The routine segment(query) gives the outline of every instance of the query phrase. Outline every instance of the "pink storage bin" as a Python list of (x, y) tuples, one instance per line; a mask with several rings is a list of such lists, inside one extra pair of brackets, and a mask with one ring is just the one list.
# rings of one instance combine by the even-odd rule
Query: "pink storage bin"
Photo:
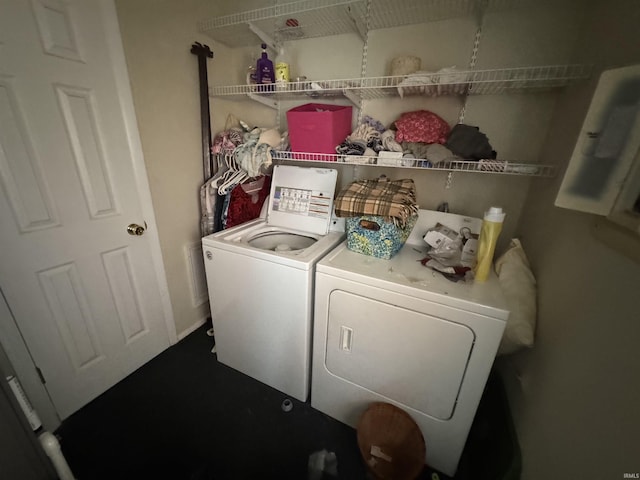
[(287, 111), (287, 118), (291, 148), (292, 152), (306, 152), (328, 154), (336, 154), (335, 147), (344, 141), (351, 131), (352, 106), (331, 105), (310, 103), (293, 108)]

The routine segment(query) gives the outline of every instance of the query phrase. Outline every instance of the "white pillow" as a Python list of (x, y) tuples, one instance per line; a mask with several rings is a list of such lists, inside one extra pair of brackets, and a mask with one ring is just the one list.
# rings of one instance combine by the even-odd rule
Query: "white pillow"
[(512, 239), (509, 249), (495, 262), (495, 267), (510, 313), (497, 355), (511, 354), (525, 347), (532, 347), (534, 343), (534, 336), (537, 310), (536, 305), (536, 280), (530, 268), (528, 260), (519, 239)]

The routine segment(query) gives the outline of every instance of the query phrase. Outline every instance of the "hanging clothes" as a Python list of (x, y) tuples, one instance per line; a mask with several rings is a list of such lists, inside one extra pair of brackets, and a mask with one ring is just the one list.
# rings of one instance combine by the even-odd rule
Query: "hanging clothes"
[(249, 177), (257, 177), (257, 176), (270, 173), (272, 165), (272, 150), (280, 145), (284, 141), (278, 129), (262, 129), (257, 127), (244, 135), (244, 143), (238, 146), (235, 150), (235, 155), (238, 166), (242, 169), (246, 171)]
[(242, 131), (237, 128), (229, 128), (232, 118), (231, 114), (227, 119), (227, 123), (224, 130), (215, 136), (211, 151), (215, 163), (214, 168), (214, 175), (209, 178), (205, 182), (200, 188), (201, 234), (203, 237), (216, 232), (222, 229), (221, 219), (222, 203), (224, 197), (219, 194), (219, 188), (222, 183), (230, 177), (231, 171), (237, 169), (233, 156), (233, 152), (238, 145), (242, 143)]
[(264, 202), (270, 192), (271, 180), (271, 176), (262, 176), (257, 179), (237, 185), (230, 193), (228, 207), (226, 211), (225, 220), (224, 228), (229, 228), (241, 224), (259, 217)]
[(225, 166), (221, 166), (216, 174), (208, 180), (201, 186), (200, 191), (201, 220), (200, 223), (202, 237), (206, 236), (220, 230), (220, 222), (216, 215), (218, 202), (222, 201), (222, 197), (218, 194), (219, 183), (223, 180), (223, 175), (229, 168)]
[[(240, 135), (240, 130), (228, 128), (216, 136), (212, 151), (221, 164), (215, 175), (204, 183), (200, 190), (201, 212), (201, 231), (203, 236), (228, 228), (258, 217), (263, 203), (270, 190), (270, 179), (268, 175), (272, 168), (272, 150), (285, 142), (286, 134), (283, 138), (277, 129), (267, 129), (255, 128)], [(260, 188), (255, 188), (256, 183), (260, 184)], [(224, 164), (219, 161), (224, 158)]]

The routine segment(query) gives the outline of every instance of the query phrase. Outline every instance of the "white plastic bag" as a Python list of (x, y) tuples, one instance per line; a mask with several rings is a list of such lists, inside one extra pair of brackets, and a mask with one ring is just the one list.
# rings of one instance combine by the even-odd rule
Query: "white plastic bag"
[(528, 260), (519, 239), (512, 239), (509, 248), (495, 263), (495, 267), (510, 313), (498, 352), (499, 355), (514, 353), (524, 347), (532, 347), (534, 343), (535, 326), (537, 313), (536, 300), (537, 291), (535, 278), (530, 268)]

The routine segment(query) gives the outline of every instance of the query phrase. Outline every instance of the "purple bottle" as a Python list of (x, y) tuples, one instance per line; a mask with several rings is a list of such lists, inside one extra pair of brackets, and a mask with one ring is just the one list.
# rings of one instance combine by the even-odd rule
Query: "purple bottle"
[(258, 58), (256, 72), (257, 78), (257, 82), (259, 85), (263, 85), (272, 84), (265, 87), (258, 87), (259, 91), (273, 91), (274, 89), (275, 77), (273, 63), (268, 57), (266, 49), (267, 45), (264, 43), (261, 44), (262, 50), (261, 58)]

